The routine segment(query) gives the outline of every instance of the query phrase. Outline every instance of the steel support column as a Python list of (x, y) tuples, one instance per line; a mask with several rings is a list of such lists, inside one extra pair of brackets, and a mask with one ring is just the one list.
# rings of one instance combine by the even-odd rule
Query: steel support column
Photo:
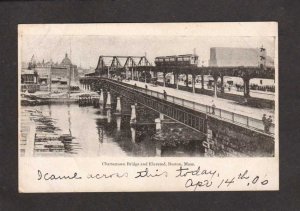
[(195, 74), (192, 74), (192, 92), (195, 93)]
[(184, 74), (186, 75), (186, 87), (188, 87), (188, 82), (189, 82), (188, 78), (188, 74)]
[(224, 76), (222, 75), (220, 76), (221, 80), (221, 93), (224, 93)]
[(217, 98), (217, 85), (218, 75), (213, 75), (214, 83), (214, 97)]
[(177, 91), (179, 87), (178, 86), (178, 81), (179, 83), (178, 78), (178, 73), (176, 73), (174, 74), (174, 78), (176, 85), (176, 86)]
[(249, 98), (250, 96), (250, 90), (249, 86), (250, 78), (246, 77), (243, 77), (244, 85), (244, 96), (245, 98)]

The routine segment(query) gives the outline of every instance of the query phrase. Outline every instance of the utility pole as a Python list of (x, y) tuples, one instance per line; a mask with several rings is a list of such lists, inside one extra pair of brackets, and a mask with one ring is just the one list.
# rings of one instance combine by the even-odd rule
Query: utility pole
[(49, 85), (48, 83), (50, 95), (51, 97), (52, 87), (52, 64), (50, 64), (49, 75)]
[(71, 68), (73, 67), (69, 66), (69, 77), (68, 90), (68, 98), (70, 98), (70, 89), (71, 85), (70, 87), (71, 79)]

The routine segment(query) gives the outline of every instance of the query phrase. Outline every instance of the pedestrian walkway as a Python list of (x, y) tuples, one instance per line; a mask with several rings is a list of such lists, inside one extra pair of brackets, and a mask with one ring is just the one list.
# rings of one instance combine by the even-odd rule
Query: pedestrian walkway
[[(162, 93), (163, 95), (163, 90), (165, 90), (167, 94), (167, 95), (176, 97), (191, 101), (205, 105), (210, 106), (212, 106), (212, 104), (215, 104), (215, 107), (218, 108), (238, 114), (251, 117), (260, 120), (262, 119), (263, 114), (266, 114), (267, 116), (271, 116), (274, 121), (274, 116), (275, 114), (273, 109), (264, 109), (241, 105), (237, 104), (235, 101), (219, 98), (212, 97), (207, 95), (203, 95), (198, 93), (193, 93), (172, 88), (159, 86), (155, 86), (151, 84), (147, 84), (147, 88), (150, 90)], [(145, 88), (146, 83), (138, 81), (131, 80), (129, 81), (125, 81), (125, 80), (122, 82), (133, 85), (136, 84), (138, 87)]]
[[(255, 98), (259, 98), (269, 100), (275, 100), (275, 93), (271, 92), (266, 92), (258, 90), (250, 90), (250, 96)], [(230, 92), (227, 87), (226, 89), (225, 87), (224, 92), (227, 93), (234, 94), (242, 96), (244, 95), (244, 92), (242, 91), (237, 91), (235, 87), (231, 87)], [(196, 83), (195, 86), (196, 88), (200, 88), (202, 87), (201, 83)], [(204, 88), (209, 90), (213, 90), (213, 88), (208, 88), (206, 84), (205, 84)], [(185, 86), (184, 82), (179, 82), (179, 85), (184, 86)], [(189, 87), (192, 87), (190, 84)], [(162, 82), (161, 80), (160, 82)]]

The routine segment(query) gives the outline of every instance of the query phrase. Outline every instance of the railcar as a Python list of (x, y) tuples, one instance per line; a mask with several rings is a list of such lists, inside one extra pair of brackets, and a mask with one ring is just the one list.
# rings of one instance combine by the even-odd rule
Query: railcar
[(198, 62), (198, 56), (194, 54), (185, 54), (187, 55), (182, 55), (166, 56), (156, 57), (155, 60), (155, 65), (158, 66), (197, 66)]

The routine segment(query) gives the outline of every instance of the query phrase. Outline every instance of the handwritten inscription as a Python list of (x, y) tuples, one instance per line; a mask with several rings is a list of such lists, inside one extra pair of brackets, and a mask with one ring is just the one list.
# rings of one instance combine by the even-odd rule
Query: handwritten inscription
[(209, 175), (211, 176), (211, 179), (214, 177), (217, 172), (216, 170), (207, 170), (205, 169), (201, 170), (200, 166), (195, 170), (191, 170), (188, 168), (183, 168), (181, 167), (175, 171), (178, 171), (179, 172), (177, 176), (175, 177), (184, 177), (192, 175), (192, 176)]
[(147, 167), (146, 169), (142, 171), (138, 171), (137, 174), (138, 175), (133, 178), (137, 178), (150, 177), (158, 177), (163, 176), (167, 177), (168, 175), (168, 173), (166, 171), (160, 172), (159, 171), (157, 168), (156, 171), (152, 173), (148, 171), (150, 170)]
[(208, 187), (212, 186), (213, 182), (212, 184), (212, 181), (208, 180), (196, 181), (196, 182), (192, 179), (188, 179), (185, 184), (186, 189), (187, 188), (191, 187), (195, 188), (192, 190), (196, 191), (197, 187)]
[(87, 179), (104, 179), (119, 178), (128, 177), (128, 173), (126, 172), (124, 173), (111, 173), (109, 174), (105, 173), (101, 174), (103, 173), (92, 174), (88, 174)]
[(74, 174), (68, 175), (58, 175), (51, 173), (46, 172), (46, 173), (43, 174), (41, 170), (38, 170), (38, 180), (65, 180), (82, 179), (82, 177), (78, 176), (78, 173), (76, 172), (72, 173)]
[(68, 174), (56, 174), (44, 171), (38, 170), (37, 173), (37, 180), (51, 181), (76, 180), (87, 179), (91, 180), (112, 179), (123, 179), (130, 178), (139, 180), (143, 179), (152, 178), (178, 178), (178, 181), (184, 181), (183, 186), (186, 190), (194, 191), (208, 189), (212, 188), (217, 189), (225, 189), (235, 184), (245, 186), (257, 185), (264, 186), (270, 183), (268, 179), (267, 180), (267, 175), (262, 176), (260, 175), (250, 174), (248, 170), (242, 171), (230, 177), (222, 176), (222, 174), (216, 170), (212, 169), (207, 169), (199, 166), (195, 167), (187, 167), (187, 165), (182, 165), (177, 168), (168, 171), (163, 168), (148, 168), (140, 169), (136, 171), (130, 171), (130, 175), (128, 172), (111, 172), (109, 173), (105, 172), (89, 173), (84, 177), (80, 176), (79, 173), (75, 172)]

